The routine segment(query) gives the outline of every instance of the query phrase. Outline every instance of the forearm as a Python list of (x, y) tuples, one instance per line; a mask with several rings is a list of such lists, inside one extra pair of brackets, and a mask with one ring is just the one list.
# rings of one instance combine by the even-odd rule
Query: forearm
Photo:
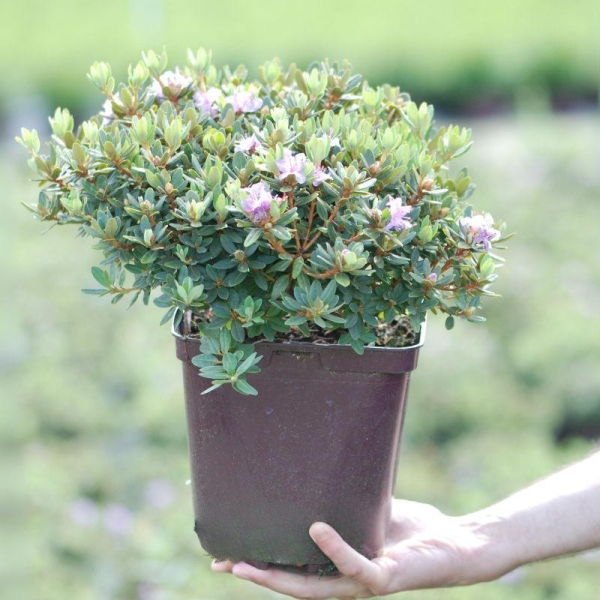
[(522, 564), (585, 550), (600, 546), (600, 451), (587, 459), (569, 467), (537, 483), (482, 511), (463, 518), (486, 541), (482, 551), (497, 570), (507, 572)]

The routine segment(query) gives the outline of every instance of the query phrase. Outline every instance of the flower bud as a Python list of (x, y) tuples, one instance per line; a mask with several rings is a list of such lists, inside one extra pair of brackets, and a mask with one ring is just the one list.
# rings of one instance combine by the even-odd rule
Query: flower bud
[(205, 211), (205, 206), (203, 203), (196, 201), (191, 201), (186, 204), (187, 214), (189, 218), (193, 221), (199, 221), (203, 215)]
[(155, 238), (151, 229), (147, 229), (145, 230), (144, 231), (144, 236), (143, 234), (144, 243), (147, 247), (151, 247), (153, 244), (155, 240)]
[(73, 190), (66, 198), (61, 198), (61, 203), (67, 212), (71, 215), (76, 215), (81, 214), (83, 204), (77, 191)]
[(146, 200), (142, 200), (139, 204), (140, 209), (144, 214), (148, 214), (152, 211), (153, 207), (150, 201)]

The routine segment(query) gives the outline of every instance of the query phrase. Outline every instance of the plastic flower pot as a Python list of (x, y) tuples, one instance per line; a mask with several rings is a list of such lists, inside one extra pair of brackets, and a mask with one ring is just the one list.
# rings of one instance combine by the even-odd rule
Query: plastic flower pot
[(299, 567), (308, 573), (331, 568), (331, 563), (310, 538), (308, 530), (313, 521), (325, 521), (334, 527), (354, 548), (372, 559), (384, 545), (396, 474), (398, 453), (410, 374), (415, 369), (424, 334), (422, 330), (418, 345), (402, 348), (366, 348), (363, 355), (356, 354), (349, 346), (291, 342), (259, 342), (254, 349), (262, 356), (260, 373), (250, 375), (249, 381), (258, 391), (258, 396), (242, 396), (227, 385), (201, 396), (212, 383), (199, 375), (191, 360), (199, 351), (198, 339), (183, 338), (175, 331), (177, 356), (183, 363), (196, 532), (204, 550), (217, 559), (244, 560), (262, 568), (271, 565)]

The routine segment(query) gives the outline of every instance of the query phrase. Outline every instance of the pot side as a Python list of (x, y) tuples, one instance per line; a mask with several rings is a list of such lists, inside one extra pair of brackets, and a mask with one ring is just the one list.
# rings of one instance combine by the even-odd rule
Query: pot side
[(350, 346), (293, 342), (258, 342), (254, 348), (261, 357), (261, 372), (249, 375), (248, 380), (258, 391), (258, 396), (242, 396), (226, 385), (203, 396), (201, 392), (212, 384), (200, 375), (190, 360), (199, 353), (199, 339), (184, 338), (175, 332), (177, 356), (182, 360), (192, 475), (195, 530), (204, 549), (215, 558), (249, 562), (264, 569), (271, 565), (299, 567), (308, 573), (331, 568), (331, 562), (312, 541), (307, 531), (314, 521), (324, 521), (334, 527), (350, 545), (369, 558), (375, 557), (383, 546), (390, 515), (410, 372), (416, 368), (418, 355), (424, 336), (424, 328), (417, 345), (405, 348), (366, 348), (363, 355), (356, 354)]

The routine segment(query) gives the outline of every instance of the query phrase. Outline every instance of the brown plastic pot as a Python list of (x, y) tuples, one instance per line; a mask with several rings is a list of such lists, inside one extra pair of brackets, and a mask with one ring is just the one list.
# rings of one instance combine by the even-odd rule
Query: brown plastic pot
[(177, 356), (182, 359), (191, 462), (195, 526), (202, 547), (216, 559), (243, 560), (264, 568), (270, 565), (301, 567), (303, 571), (313, 572), (332, 567), (330, 562), (309, 537), (308, 530), (313, 521), (325, 521), (334, 527), (348, 543), (369, 558), (376, 556), (384, 544), (386, 527), (389, 523), (401, 432), (410, 373), (415, 369), (425, 330), (421, 332), (419, 344), (404, 348), (366, 348), (363, 355), (356, 354), (349, 346), (297, 342), (257, 343), (254, 349), (262, 356), (260, 372), (247, 378), (258, 391), (258, 396), (242, 396), (226, 385), (203, 396), (201, 392), (211, 385), (190, 361), (199, 351), (198, 339), (183, 338), (175, 331)]

